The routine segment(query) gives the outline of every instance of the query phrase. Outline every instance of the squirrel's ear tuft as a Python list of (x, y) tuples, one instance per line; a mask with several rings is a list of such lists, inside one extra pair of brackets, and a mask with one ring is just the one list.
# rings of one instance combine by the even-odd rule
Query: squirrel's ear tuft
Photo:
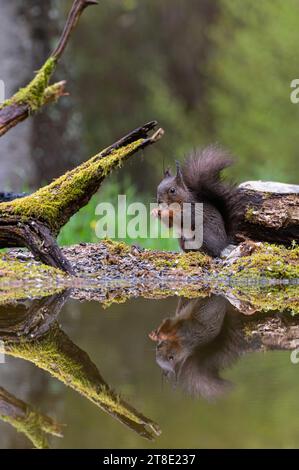
[(169, 166), (164, 172), (164, 177), (166, 178), (167, 177), (171, 177), (172, 176)]
[(182, 171), (181, 168), (179, 161), (176, 161), (176, 171), (177, 171), (176, 175), (176, 179), (178, 183), (180, 183), (184, 184)]

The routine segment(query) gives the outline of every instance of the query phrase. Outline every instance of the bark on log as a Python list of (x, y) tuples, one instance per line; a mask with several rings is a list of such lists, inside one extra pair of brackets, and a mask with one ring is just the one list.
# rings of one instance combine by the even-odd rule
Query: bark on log
[(242, 198), (244, 199), (244, 214), (238, 232), (235, 239), (250, 238), (253, 240), (284, 244), (289, 245), (294, 241), (298, 242), (299, 238), (299, 186), (280, 183), (254, 181), (241, 184), (240, 186)]

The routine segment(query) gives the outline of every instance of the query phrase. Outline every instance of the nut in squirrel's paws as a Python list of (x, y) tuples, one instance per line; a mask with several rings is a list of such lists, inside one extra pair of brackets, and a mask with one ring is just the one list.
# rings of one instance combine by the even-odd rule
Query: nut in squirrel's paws
[(166, 219), (171, 218), (169, 219), (173, 218), (174, 213), (172, 209), (167, 208), (169, 207), (162, 208), (164, 207), (156, 207), (151, 211), (151, 215), (156, 218), (158, 217), (163, 219), (164, 218)]

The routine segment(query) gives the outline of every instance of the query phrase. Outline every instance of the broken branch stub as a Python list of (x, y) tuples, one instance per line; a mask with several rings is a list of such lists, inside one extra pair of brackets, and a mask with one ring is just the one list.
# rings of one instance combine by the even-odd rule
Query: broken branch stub
[[(47, 86), (39, 98), (27, 95), (24, 100), (21, 98), (27, 94), (20, 89), (20, 95), (17, 94), (7, 102), (5, 106), (1, 105), (0, 108), (0, 137), (6, 133), (10, 129), (27, 118), (30, 114), (44, 105), (57, 101), (60, 97), (69, 95), (65, 90), (66, 81), (61, 81), (49, 86)], [(27, 97), (28, 101), (26, 102)]]

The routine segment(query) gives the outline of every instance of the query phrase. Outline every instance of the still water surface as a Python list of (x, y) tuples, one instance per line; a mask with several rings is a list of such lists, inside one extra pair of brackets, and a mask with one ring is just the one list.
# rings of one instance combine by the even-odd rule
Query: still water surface
[[(177, 297), (160, 300), (135, 299), (105, 309), (98, 303), (67, 300), (58, 317), (59, 327), (76, 346), (87, 353), (107, 384), (139, 412), (158, 424), (163, 432), (152, 441), (146, 440), (102, 410), (86, 398), (32, 363), (16, 357), (6, 356), (5, 364), (0, 364), (0, 385), (12, 394), (63, 424), (63, 438), (50, 437), (49, 442), (51, 448), (206, 448), (299, 447), (299, 364), (293, 364), (290, 359), (291, 350), (280, 350), (277, 341), (267, 340), (267, 326), (262, 336), (252, 336), (253, 325), (249, 317), (239, 312), (224, 299), (217, 296), (211, 298), (188, 301), (181, 300), (179, 306)], [(0, 421), (0, 448), (31, 448), (33, 443), (8, 424)], [(3, 318), (8, 314), (13, 317), (15, 309), (0, 307), (0, 330), (4, 328)], [(176, 310), (182, 319), (179, 323), (168, 320), (158, 329), (163, 320), (174, 315)], [(260, 315), (257, 328), (263, 329), (263, 320)], [(26, 302), (25, 309), (30, 308), (30, 302)], [(265, 320), (273, 314), (266, 313)]]

